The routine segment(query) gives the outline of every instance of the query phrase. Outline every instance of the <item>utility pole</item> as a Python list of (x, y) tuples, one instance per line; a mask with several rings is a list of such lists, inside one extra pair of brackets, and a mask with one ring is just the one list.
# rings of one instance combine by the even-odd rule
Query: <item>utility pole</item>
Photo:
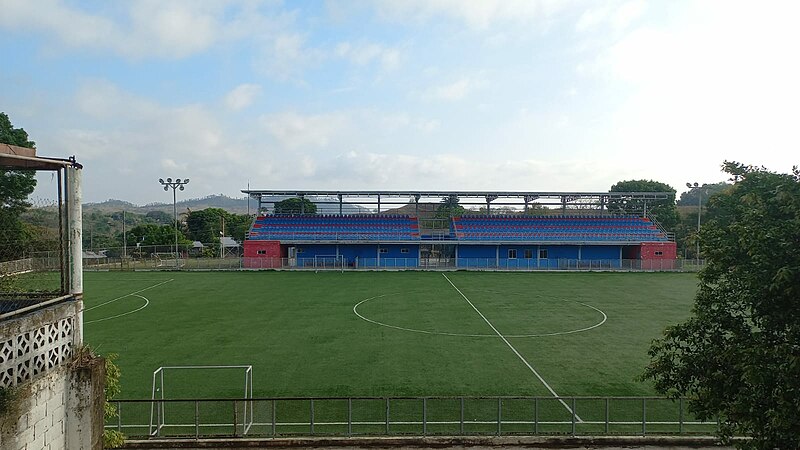
[(687, 182), (686, 185), (688, 188), (696, 192), (698, 197), (697, 231), (696, 244), (696, 256), (697, 264), (699, 264), (700, 256), (700, 236), (701, 222), (702, 200), (703, 188), (705, 188), (706, 184), (700, 185), (698, 182), (690, 183)]
[(126, 228), (126, 221), (125, 210), (123, 210), (122, 213), (122, 223), (123, 245), (123, 250), (122, 255), (123, 263), (125, 263), (127, 258), (126, 249), (127, 249)]

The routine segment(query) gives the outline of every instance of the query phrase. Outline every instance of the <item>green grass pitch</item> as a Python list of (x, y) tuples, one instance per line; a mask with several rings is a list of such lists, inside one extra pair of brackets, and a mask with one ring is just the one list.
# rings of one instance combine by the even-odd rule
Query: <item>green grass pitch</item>
[[(150, 398), (153, 371), (161, 365), (253, 365), (254, 397), (291, 396), (552, 396), (531, 368), (560, 396), (629, 396), (654, 395), (651, 385), (636, 380), (647, 362), (647, 347), (666, 327), (688, 317), (697, 287), (697, 275), (670, 273), (520, 273), (436, 272), (181, 272), (88, 272), (85, 277), (84, 340), (102, 354), (117, 353), (122, 373), (122, 398)], [(183, 374), (167, 380), (170, 397), (241, 397), (243, 382), (242, 372)], [(489, 323), (506, 338), (507, 343), (497, 335)]]

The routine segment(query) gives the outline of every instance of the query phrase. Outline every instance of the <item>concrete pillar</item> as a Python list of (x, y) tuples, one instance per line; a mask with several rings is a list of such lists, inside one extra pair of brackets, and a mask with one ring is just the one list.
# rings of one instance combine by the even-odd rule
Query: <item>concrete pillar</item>
[(80, 168), (72, 167), (65, 168), (66, 173), (68, 197), (67, 202), (68, 215), (69, 219), (67, 234), (70, 251), (70, 278), (69, 293), (75, 295), (82, 295), (83, 289), (82, 264), (82, 193), (81, 185), (82, 181), (82, 172)]

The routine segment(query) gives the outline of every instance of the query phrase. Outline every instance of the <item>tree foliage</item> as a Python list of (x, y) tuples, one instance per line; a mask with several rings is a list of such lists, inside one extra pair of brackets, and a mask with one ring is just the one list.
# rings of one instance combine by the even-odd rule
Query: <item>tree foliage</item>
[[(29, 206), (28, 197), (34, 190), (36, 183), (33, 170), (11, 170), (0, 168), (0, 260), (20, 257), (23, 250), (28, 247), (31, 230), (26, 229), (19, 219), (20, 214)], [(29, 140), (27, 132), (21, 128), (14, 128), (7, 114), (0, 112), (0, 143), (30, 148), (34, 148), (35, 143)]]
[(655, 217), (666, 230), (673, 230), (680, 220), (678, 212), (676, 208), (675, 201), (676, 190), (667, 184), (651, 180), (629, 180), (627, 181), (621, 181), (615, 184), (610, 188), (610, 192), (664, 192), (671, 193), (667, 199), (659, 200), (652, 200), (626, 199), (621, 200), (613, 199), (609, 201), (608, 207), (611, 212), (623, 212), (629, 214), (642, 214), (645, 209), (646, 203), (648, 213)]
[(150, 211), (145, 214), (146, 219), (158, 224), (167, 225), (173, 223), (173, 216), (167, 212), (156, 210)]
[(466, 212), (465, 208), (459, 204), (459, 198), (455, 196), (450, 196), (442, 199), (437, 208), (435, 216), (437, 218), (447, 218), (463, 216)]
[(189, 239), (199, 241), (203, 243), (212, 243), (219, 242), (224, 222), (224, 232), (226, 236), (230, 236), (240, 242), (244, 240), (245, 233), (249, 228), (251, 218), (245, 214), (233, 214), (219, 208), (207, 208), (207, 209), (196, 211), (191, 211), (187, 217), (187, 235)]
[[(174, 246), (175, 242), (175, 229), (173, 225), (160, 225), (148, 223), (138, 225), (127, 231), (127, 241), (129, 245), (134, 245), (138, 243), (145, 246), (156, 245)], [(179, 229), (178, 237), (179, 245), (186, 245), (191, 243)]]
[(275, 203), (274, 208), (274, 214), (316, 214), (318, 208), (309, 199), (296, 197), (295, 198), (291, 198)]
[(690, 409), (701, 419), (721, 418), (721, 436), (726, 439), (734, 435), (746, 435), (752, 438), (738, 443), (741, 447), (759, 449), (800, 449), (800, 302), (800, 174), (796, 167), (792, 175), (772, 173), (764, 169), (727, 161), (723, 167), (736, 181), (731, 188), (711, 198), (708, 207), (709, 219), (699, 234), (708, 265), (700, 274), (700, 286), (691, 318), (684, 323), (668, 328), (662, 338), (654, 342), (650, 350), (651, 361), (643, 377), (654, 381), (656, 390), (671, 396), (688, 396)]
[[(121, 375), (121, 371), (114, 361), (119, 355), (113, 353), (107, 355), (105, 359), (104, 406), (104, 416), (106, 420), (112, 419), (118, 416), (119, 412), (114, 404), (110, 403), (121, 393), (121, 386), (120, 381)], [(104, 429), (103, 435), (104, 445), (105, 448), (116, 448), (120, 447), (124, 444), (125, 438), (124, 434), (116, 430), (108, 429)]]

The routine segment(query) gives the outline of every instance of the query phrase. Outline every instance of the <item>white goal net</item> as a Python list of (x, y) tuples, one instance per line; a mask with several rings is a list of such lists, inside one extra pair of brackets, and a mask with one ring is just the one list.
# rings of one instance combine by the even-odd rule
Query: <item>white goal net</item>
[[(160, 436), (166, 432), (170, 434), (184, 434), (191, 429), (198, 427), (234, 428), (236, 435), (247, 435), (253, 423), (253, 382), (251, 365), (200, 365), (196, 366), (161, 366), (153, 372), (152, 391), (149, 432), (151, 436)], [(202, 420), (200, 420), (201, 412), (197, 410), (199, 400), (219, 400), (202, 402), (206, 410), (202, 411)], [(231, 401), (234, 401), (233, 417), (230, 408)]]
[(158, 253), (154, 253), (153, 255), (156, 261), (156, 266), (160, 268), (179, 268), (184, 266), (185, 261), (179, 253), (171, 252), (160, 252)]

